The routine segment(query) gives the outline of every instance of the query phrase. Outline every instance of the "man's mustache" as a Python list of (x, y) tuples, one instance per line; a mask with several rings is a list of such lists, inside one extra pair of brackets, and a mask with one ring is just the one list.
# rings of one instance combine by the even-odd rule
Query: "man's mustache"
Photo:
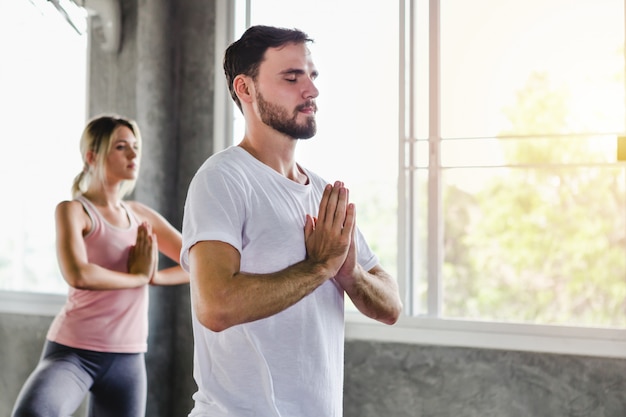
[(296, 107), (296, 111), (301, 111), (305, 109), (306, 108), (312, 108), (316, 113), (318, 110), (318, 108), (316, 104), (313, 100), (309, 100), (304, 103)]

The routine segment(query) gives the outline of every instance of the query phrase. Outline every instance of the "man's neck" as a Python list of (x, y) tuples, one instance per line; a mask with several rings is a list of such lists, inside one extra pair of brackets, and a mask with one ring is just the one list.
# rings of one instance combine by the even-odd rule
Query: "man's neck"
[(295, 160), (295, 151), (297, 140), (283, 136), (265, 137), (261, 138), (253, 136), (247, 134), (238, 146), (242, 148), (259, 161), (273, 169), (280, 174), (297, 183), (306, 184), (308, 179), (304, 173), (299, 168)]

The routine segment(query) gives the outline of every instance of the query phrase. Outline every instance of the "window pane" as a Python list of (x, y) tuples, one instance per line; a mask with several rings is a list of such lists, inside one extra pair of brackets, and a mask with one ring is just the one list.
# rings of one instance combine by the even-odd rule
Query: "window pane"
[[(555, 134), (559, 133), (620, 132), (624, 131), (624, 78), (623, 74), (624, 14), (622, 0), (604, 0), (600, 2), (592, 0), (498, 0), (441, 0), (442, 126), (443, 137), (491, 137), (507, 132), (514, 134)], [(521, 112), (521, 105), (525, 106), (525, 111)]]
[(410, 254), (413, 279), (409, 287), (410, 301), (410, 306), (406, 306), (413, 315), (429, 315), (428, 304), (428, 269), (434, 265), (430, 265), (428, 242), (428, 220), (429, 215), (428, 202), (428, 169), (415, 169), (414, 185), (412, 183), (414, 203), (412, 214), (413, 232), (414, 241), (411, 256)]
[[(430, 83), (429, 79), (430, 75), (429, 58), (429, 31), (430, 27), (429, 20), (429, 6), (428, 1), (421, 0), (414, 3), (414, 13), (413, 11), (415, 38), (412, 42), (409, 37), (406, 41), (414, 53), (413, 72), (414, 81), (413, 102), (415, 108), (412, 115), (415, 130), (414, 134), (419, 139), (427, 139), (429, 135), (429, 124), (430, 110), (429, 105)], [(409, 62), (404, 62), (407, 67)]]
[(625, 326), (624, 303), (626, 296), (626, 168), (615, 166), (528, 168), (496, 168), (448, 170), (444, 174), (444, 260), (443, 271), (445, 316), (487, 320), (605, 326)]
[(78, 147), (78, 142), (85, 119), (86, 36), (81, 36), (63, 19), (58, 11), (48, 1), (1, 1), (0, 6), (0, 48), (3, 52), (3, 63), (0, 67), (0, 101), (3, 111), (3, 150), (0, 154), (0, 186), (6, 199), (0, 208), (0, 289), (46, 292), (64, 292), (67, 287), (59, 272), (55, 254), (54, 208), (59, 201), (71, 198), (70, 189), (73, 178), (82, 169)]
[[(441, 277), (443, 292), (442, 316), (486, 320), (595, 326), (623, 326), (626, 289), (626, 167), (616, 162), (616, 136), (624, 133), (624, 9), (622, 0), (590, 1), (544, 0), (447, 0), (441, 2), (441, 88), (442, 92), (440, 156), (426, 163), (442, 162), (431, 180), (440, 185), (443, 235)], [(430, 200), (440, 198), (431, 191)], [(428, 236), (431, 243), (438, 237)]]

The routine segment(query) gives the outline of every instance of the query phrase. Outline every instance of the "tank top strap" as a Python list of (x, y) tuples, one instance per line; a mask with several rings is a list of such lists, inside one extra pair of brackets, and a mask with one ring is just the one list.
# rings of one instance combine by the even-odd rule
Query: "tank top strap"
[(92, 222), (92, 226), (88, 234), (92, 234), (96, 230), (100, 229), (104, 223), (100, 213), (93, 204), (93, 203), (83, 196), (81, 195), (74, 198), (81, 203), (88, 215)]
[(130, 207), (125, 201), (121, 201), (120, 203), (125, 210), (129, 218), (130, 223), (131, 227), (137, 227), (141, 223), (139, 219), (132, 209)]
[[(81, 203), (92, 221), (93, 225), (90, 232), (101, 227), (105, 225), (109, 225), (102, 215), (91, 201), (84, 197), (81, 195), (75, 198), (75, 199)], [(132, 209), (122, 200), (120, 203), (126, 214), (129, 220), (129, 225), (128, 229), (136, 229), (140, 223), (139, 219)]]

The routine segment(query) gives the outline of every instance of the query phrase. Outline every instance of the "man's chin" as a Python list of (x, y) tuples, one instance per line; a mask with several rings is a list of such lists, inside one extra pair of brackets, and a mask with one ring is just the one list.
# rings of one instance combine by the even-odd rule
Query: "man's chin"
[(310, 129), (306, 130), (302, 130), (287, 132), (281, 132), (296, 140), (306, 140), (314, 137), (316, 133), (316, 129)]
[(293, 139), (300, 140), (306, 140), (310, 139), (314, 137), (316, 133), (316, 131), (312, 131), (314, 132), (298, 132), (298, 133), (294, 135), (290, 135)]

